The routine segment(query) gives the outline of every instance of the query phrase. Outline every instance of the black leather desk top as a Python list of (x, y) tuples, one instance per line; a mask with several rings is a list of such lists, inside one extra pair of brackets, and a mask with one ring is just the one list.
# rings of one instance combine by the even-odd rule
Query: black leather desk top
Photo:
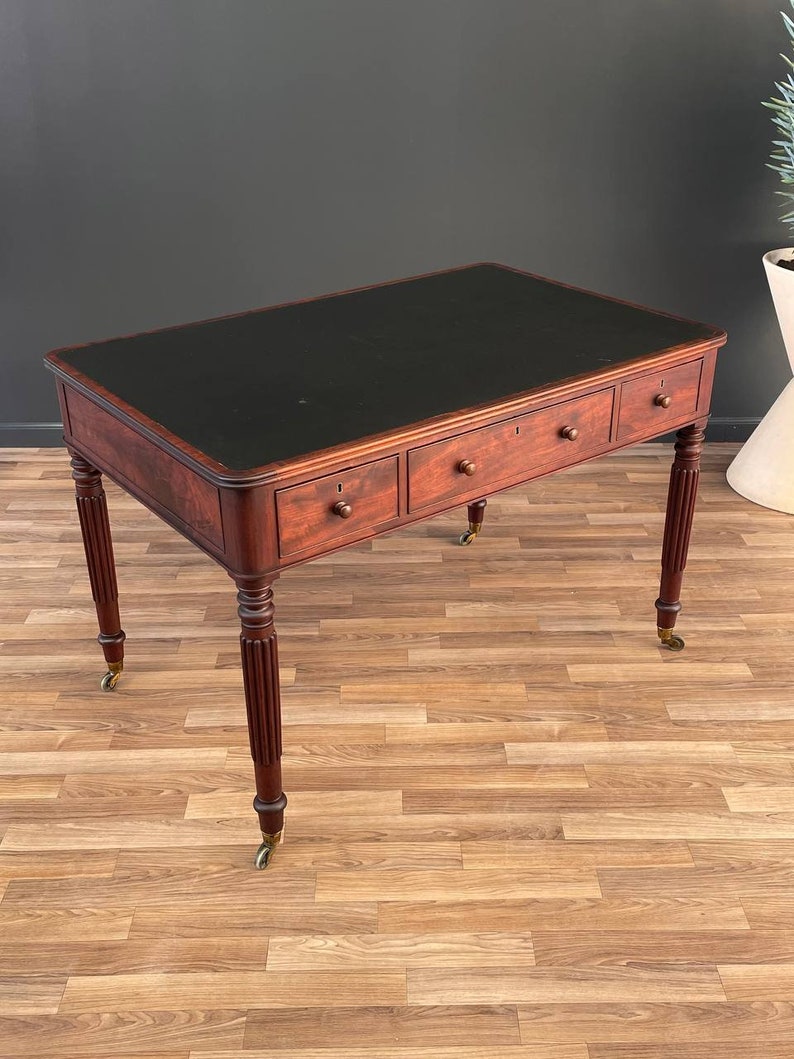
[(59, 351), (59, 358), (227, 468), (244, 471), (503, 398), (688, 343), (718, 338), (722, 331), (635, 308), (496, 265), (486, 264), (300, 303)]

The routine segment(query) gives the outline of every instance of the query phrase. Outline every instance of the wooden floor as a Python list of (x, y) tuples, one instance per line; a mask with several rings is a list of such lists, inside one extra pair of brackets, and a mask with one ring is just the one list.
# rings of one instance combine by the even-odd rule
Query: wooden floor
[[(232, 584), (223, 572), (118, 489), (110, 488), (128, 666), (115, 694), (98, 691), (102, 666), (65, 455), (57, 450), (4, 450), (0, 470), (0, 1056), (233, 1059), (792, 1059), (794, 1044), (794, 518), (753, 506), (729, 491), (723, 475), (734, 448), (707, 448), (680, 623), (688, 648), (678, 656), (656, 646), (654, 608), (669, 452), (647, 445), (500, 495), (487, 508), (485, 534), (469, 549), (456, 546), (464, 512), (441, 517), (284, 574), (276, 590), (284, 692), (287, 840), (265, 874), (251, 868), (258, 838), (242, 696)], [(331, 829), (324, 821), (331, 805), (344, 821)]]

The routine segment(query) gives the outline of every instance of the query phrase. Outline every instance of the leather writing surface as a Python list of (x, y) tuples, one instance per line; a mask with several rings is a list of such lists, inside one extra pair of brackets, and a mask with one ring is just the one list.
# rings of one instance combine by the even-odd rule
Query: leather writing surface
[(493, 265), (478, 265), (398, 283), (61, 351), (61, 359), (216, 461), (233, 470), (244, 470), (302, 455), (560, 381), (686, 343), (710, 339), (721, 333), (708, 326), (674, 319)]

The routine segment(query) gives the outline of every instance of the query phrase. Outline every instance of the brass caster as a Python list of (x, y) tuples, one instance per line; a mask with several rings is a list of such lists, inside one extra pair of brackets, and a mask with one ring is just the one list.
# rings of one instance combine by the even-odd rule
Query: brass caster
[(656, 628), (661, 641), (662, 645), (668, 647), (671, 651), (678, 652), (684, 649), (685, 645), (685, 640), (671, 629)]
[(461, 534), (459, 538), (459, 544), (462, 546), (466, 546), (472, 543), (478, 534), (481, 527), (470, 524), (468, 529)]
[(100, 687), (102, 691), (107, 692), (113, 691), (120, 679), (123, 667), (123, 662), (108, 663), (108, 671), (103, 677), (100, 682)]
[(265, 870), (268, 866), (272, 857), (276, 847), (281, 841), (283, 834), (283, 830), (274, 835), (263, 835), (263, 841), (257, 851), (254, 861), (254, 867), (260, 870)]

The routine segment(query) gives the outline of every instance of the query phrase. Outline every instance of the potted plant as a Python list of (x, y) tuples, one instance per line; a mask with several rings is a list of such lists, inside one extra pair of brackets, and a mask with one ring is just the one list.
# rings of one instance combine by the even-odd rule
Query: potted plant
[[(794, 377), (786, 387), (728, 468), (727, 479), (734, 490), (746, 498), (766, 507), (794, 514)], [(776, 193), (784, 199), (786, 209), (780, 219), (794, 231), (794, 60), (782, 55), (789, 68), (785, 79), (775, 84), (778, 94), (763, 104), (771, 110), (776, 133), (769, 167), (778, 173), (784, 188)], [(768, 251), (762, 258), (789, 361), (794, 372), (794, 247)], [(794, 21), (785, 11), (781, 13), (790, 41), (794, 45)]]

